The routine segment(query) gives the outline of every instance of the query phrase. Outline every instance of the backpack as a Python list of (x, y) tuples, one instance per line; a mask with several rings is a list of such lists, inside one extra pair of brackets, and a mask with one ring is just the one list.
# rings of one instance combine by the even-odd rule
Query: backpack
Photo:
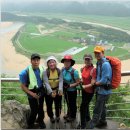
[(106, 56), (106, 58), (109, 62), (111, 66), (112, 70), (112, 78), (111, 85), (112, 89), (115, 89), (119, 87), (121, 80), (121, 62), (118, 58), (109, 56)]

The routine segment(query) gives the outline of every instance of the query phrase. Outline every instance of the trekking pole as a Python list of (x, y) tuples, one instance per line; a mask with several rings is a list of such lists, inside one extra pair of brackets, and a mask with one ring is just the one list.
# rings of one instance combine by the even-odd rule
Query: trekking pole
[[(64, 116), (66, 114), (65, 105), (66, 101), (65, 100), (65, 90), (64, 93)], [(64, 122), (64, 129), (66, 129), (66, 119)]]
[(67, 90), (66, 91), (66, 97), (68, 109), (69, 114), (70, 116), (70, 108), (69, 103)]
[[(40, 96), (40, 94), (37, 87), (35, 85), (34, 90), (38, 96)], [(39, 98), (37, 99), (38, 105), (39, 107)]]
[(77, 97), (78, 95), (77, 106), (78, 109), (77, 116), (78, 125), (77, 128), (81, 127), (80, 126), (80, 115), (79, 117), (80, 111), (80, 102), (79, 104), (80, 100), (80, 89), (81, 89), (78, 85), (77, 90)]
[(79, 120), (77, 128), (78, 129), (82, 128), (81, 127), (81, 117), (80, 108), (80, 104), (81, 92), (82, 88), (83, 90), (82, 83), (80, 83), (78, 89), (77, 87), (78, 91), (78, 103), (77, 101), (78, 105), (78, 111), (79, 115), (78, 113), (79, 117), (78, 118)]
[[(61, 115), (62, 105), (62, 99), (63, 93), (60, 98), (61, 98), (60, 102), (59, 103), (59, 119)], [(58, 125), (59, 128), (57, 129), (61, 129), (61, 128), (60, 119), (58, 123), (59, 123), (59, 127)]]
[[(70, 118), (70, 111), (71, 113), (70, 109), (68, 96), (67, 89), (66, 91), (66, 98), (68, 105), (67, 104), (68, 108), (69, 116)], [(73, 123), (73, 121), (70, 121), (70, 126), (71, 124), (70, 129), (74, 128)]]
[[(62, 99), (61, 101), (59, 100), (58, 104), (58, 108), (59, 112), (58, 110), (59, 114), (59, 119), (60, 117), (61, 111), (61, 107)], [(59, 124), (60, 119), (57, 123), (57, 119), (56, 122), (55, 129), (60, 129), (60, 122)], [(60, 99), (59, 93), (60, 93), (58, 89), (57, 94)], [(61, 96), (61, 98), (62, 98), (62, 97)]]

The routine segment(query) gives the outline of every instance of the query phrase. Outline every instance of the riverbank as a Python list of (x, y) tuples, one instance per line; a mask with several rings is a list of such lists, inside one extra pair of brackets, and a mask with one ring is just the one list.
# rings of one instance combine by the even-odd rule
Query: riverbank
[[(26, 56), (19, 54), (15, 51), (15, 47), (14, 47), (11, 39), (13, 38), (13, 37), (17, 32), (22, 25), (23, 27), (23, 24), (19, 24), (19, 27), (18, 25), (16, 29), (15, 23), (7, 22), (3, 22), (1, 23), (1, 27), (4, 31), (5, 28), (5, 30), (9, 30), (8, 32), (6, 31), (5, 33), (1, 33), (1, 35), (0, 40), (2, 44), (1, 49), (1, 58), (2, 56), (1, 63), (2, 63), (1, 66), (1, 73), (7, 74), (7, 75), (11, 76), (15, 76), (17, 77), (20, 71), (25, 68), (25, 66), (29, 65), (30, 63), (30, 61)], [(15, 29), (12, 29), (13, 28)]]

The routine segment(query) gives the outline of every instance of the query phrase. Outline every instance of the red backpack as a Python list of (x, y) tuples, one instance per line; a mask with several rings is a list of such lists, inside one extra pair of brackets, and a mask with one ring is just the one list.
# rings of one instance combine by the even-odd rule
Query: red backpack
[(121, 62), (118, 58), (109, 56), (106, 56), (106, 58), (109, 62), (112, 68), (112, 79), (111, 86), (112, 84), (112, 89), (115, 89), (119, 87), (121, 80)]

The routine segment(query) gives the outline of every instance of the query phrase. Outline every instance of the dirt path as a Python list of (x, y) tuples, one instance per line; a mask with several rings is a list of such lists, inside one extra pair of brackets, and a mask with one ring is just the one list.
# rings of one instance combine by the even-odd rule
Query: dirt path
[(58, 27), (56, 27), (52, 29), (44, 29), (46, 28), (42, 25), (38, 25), (37, 27), (40, 33), (45, 36), (46, 35), (54, 33), (54, 32), (58, 31), (57, 28)]
[[(121, 31), (125, 32), (130, 35), (130, 31), (128, 30), (117, 27), (112, 26), (105, 24), (98, 23), (92, 22), (81, 22), (84, 23), (92, 25), (99, 26), (107, 28), (109, 28)], [(66, 19), (62, 19), (65, 20), (67, 22), (73, 22), (73, 20)]]
[(95, 23), (91, 22), (82, 22), (85, 23), (93, 25), (100, 26), (107, 28), (109, 28), (121, 31), (125, 32), (130, 35), (130, 31), (128, 30), (122, 29), (118, 27), (111, 26), (106, 24)]

